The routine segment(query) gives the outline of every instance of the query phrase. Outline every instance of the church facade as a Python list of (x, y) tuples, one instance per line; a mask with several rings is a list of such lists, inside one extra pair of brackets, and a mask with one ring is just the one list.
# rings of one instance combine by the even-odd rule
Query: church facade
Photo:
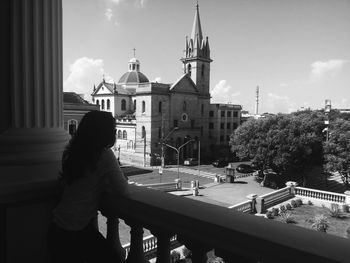
[(209, 160), (213, 152), (224, 147), (228, 148), (229, 136), (240, 123), (241, 106), (229, 104), (210, 104), (210, 63), (211, 63), (209, 42), (208, 37), (203, 38), (198, 5), (197, 5), (191, 34), (190, 38), (186, 37), (184, 55), (181, 59), (183, 66), (183, 74), (172, 84), (167, 84), (152, 82), (141, 72), (140, 60), (133, 58), (128, 62), (128, 71), (120, 77), (118, 83), (108, 83), (104, 80), (94, 87), (92, 95), (93, 102), (102, 110), (111, 112), (116, 118), (117, 137), (116, 144), (114, 149), (121, 161), (149, 165), (155, 165), (163, 154), (166, 163), (175, 163), (177, 158), (177, 151), (171, 147), (178, 148), (181, 160), (190, 157), (200, 157)]

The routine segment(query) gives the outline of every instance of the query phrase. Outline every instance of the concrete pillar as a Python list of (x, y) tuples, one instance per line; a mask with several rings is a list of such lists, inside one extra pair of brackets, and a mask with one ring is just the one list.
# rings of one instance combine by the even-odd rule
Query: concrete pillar
[(256, 201), (257, 195), (255, 194), (250, 194), (246, 196), (250, 201), (251, 199), (251, 213), (255, 213), (257, 212), (256, 205)]
[(297, 183), (292, 181), (289, 181), (285, 183), (287, 187), (290, 187), (290, 194), (294, 196), (295, 194), (295, 188), (297, 185)]
[(0, 121), (0, 165), (29, 165), (59, 161), (68, 138), (66, 131), (64, 131), (62, 114), (63, 110), (62, 79), (62, 11), (61, 0), (47, 0), (43, 1), (37, 0), (20, 0), (8, 1), (4, 0), (2, 13), (7, 12), (8, 31), (2, 34), (4, 40), (9, 42), (7, 48), (1, 50), (1, 56), (6, 61), (1, 61), (8, 70), (1, 78), (3, 94), (0, 103), (2, 117)]
[(343, 193), (346, 195), (345, 198), (345, 204), (349, 206), (350, 206), (350, 190), (348, 190)]
[(264, 198), (258, 197), (256, 199), (256, 203), (255, 205), (257, 213), (263, 214), (264, 212), (265, 214), (265, 211)]
[(175, 179), (176, 185), (176, 189), (178, 190), (182, 190), (182, 183), (181, 179)]
[(62, 0), (0, 0), (0, 20), (2, 43), (0, 65), (2, 69), (0, 75), (2, 83), (0, 101), (0, 198), (5, 208), (1, 209), (0, 232), (1, 239), (0, 262), (48, 262), (46, 233), (51, 219), (51, 211), (54, 204), (52, 187), (56, 185), (60, 164), (63, 149), (69, 138), (68, 134), (63, 128), (62, 61)]

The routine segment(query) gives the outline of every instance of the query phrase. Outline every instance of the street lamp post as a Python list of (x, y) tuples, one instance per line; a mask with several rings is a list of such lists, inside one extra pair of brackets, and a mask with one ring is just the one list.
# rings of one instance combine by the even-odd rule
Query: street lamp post
[(166, 139), (176, 130), (178, 130), (178, 127), (174, 127), (164, 138), (164, 132), (162, 132), (161, 150), (161, 168), (164, 168), (164, 147)]
[(164, 143), (164, 145), (175, 150), (177, 153), (177, 179), (179, 179), (179, 164), (180, 152), (181, 148), (188, 144), (189, 143), (195, 140), (192, 139), (188, 141), (177, 148), (168, 144)]

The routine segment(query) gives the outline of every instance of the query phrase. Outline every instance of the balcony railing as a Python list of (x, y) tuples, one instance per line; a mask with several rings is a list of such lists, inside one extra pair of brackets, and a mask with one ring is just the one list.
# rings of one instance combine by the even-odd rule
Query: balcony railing
[(102, 213), (107, 217), (107, 238), (114, 246), (123, 259), (125, 256), (119, 241), (117, 223), (117, 218), (123, 219), (131, 228), (131, 243), (126, 262), (146, 262), (143, 244), (143, 228), (149, 229), (153, 235), (157, 237), (157, 262), (170, 262), (171, 238), (176, 234), (178, 240), (192, 251), (192, 262), (206, 262), (206, 252), (215, 249), (215, 254), (223, 258), (227, 262), (348, 262), (350, 257), (349, 243), (346, 239), (282, 223), (269, 221), (263, 218), (240, 213), (233, 210), (181, 197), (176, 196), (140, 186), (130, 185), (130, 194), (128, 198), (105, 197), (105, 205), (102, 209)]

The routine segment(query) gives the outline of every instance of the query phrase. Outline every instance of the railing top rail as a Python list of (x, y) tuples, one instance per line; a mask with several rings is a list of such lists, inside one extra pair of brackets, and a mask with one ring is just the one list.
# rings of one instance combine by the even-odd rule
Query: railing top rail
[[(259, 259), (268, 259), (281, 262), (347, 262), (350, 257), (350, 253), (348, 240), (342, 238), (295, 226), (276, 222), (272, 222), (265, 219), (240, 213), (231, 209), (168, 194), (147, 188), (130, 185), (130, 197), (119, 198), (115, 196), (105, 196), (105, 206), (102, 210), (106, 216), (118, 216), (125, 219), (133, 220), (140, 223), (147, 228), (159, 228), (183, 236), (196, 242), (203, 243), (209, 246), (242, 255), (253, 257)], [(202, 237), (205, 230), (205, 238)]]
[(247, 200), (242, 202), (228, 207), (229, 209), (245, 205), (249, 204), (253, 201), (251, 200)]
[(163, 182), (165, 183), (161, 183), (145, 184), (139, 184), (145, 187), (160, 186), (172, 186), (178, 184), (175, 182)]
[(315, 192), (328, 194), (333, 195), (344, 197), (347, 195), (343, 194), (332, 192), (320, 190), (308, 188), (300, 187), (295, 187), (296, 191), (297, 189), (302, 190), (303, 190)]
[(264, 198), (275, 195), (276, 194), (287, 191), (287, 189), (288, 191), (290, 187), (288, 186), (285, 187), (272, 192), (267, 193), (258, 197), (263, 198)]

